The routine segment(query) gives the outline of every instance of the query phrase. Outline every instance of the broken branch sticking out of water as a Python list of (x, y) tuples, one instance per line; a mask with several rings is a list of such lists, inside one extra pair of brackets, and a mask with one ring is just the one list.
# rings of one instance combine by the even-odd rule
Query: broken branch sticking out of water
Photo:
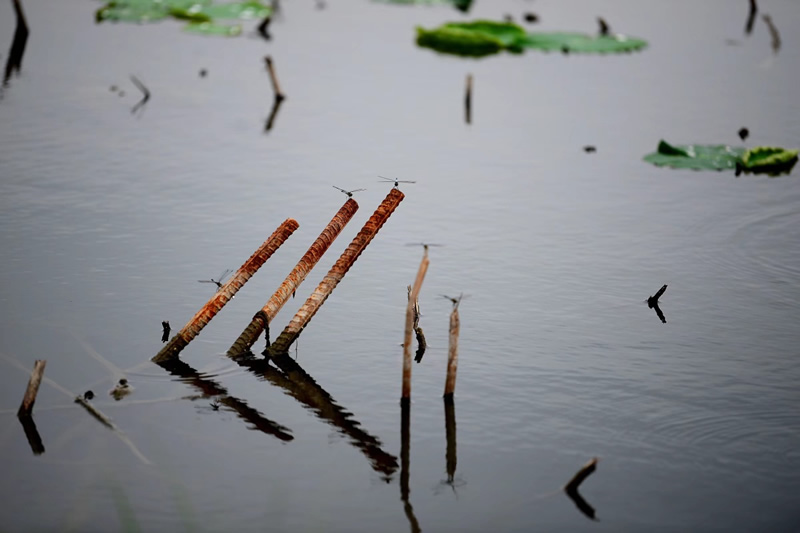
[(452, 398), (455, 390), (457, 370), (458, 366), (458, 338), (460, 330), (460, 321), (458, 309), (461, 297), (457, 299), (452, 299), (453, 303), (453, 308), (450, 316), (449, 329), (449, 346), (444, 398)]
[(428, 252), (428, 247), (424, 246), (424, 252), (417, 273), (414, 284), (410, 292), (407, 303), (405, 329), (403, 347), (403, 366), (401, 396), (401, 400), (410, 400), (411, 390), (411, 375), (412, 371), (411, 358), (411, 354), (412, 332), (414, 324), (415, 309), (417, 309), (416, 303), (429, 265)]
[(355, 199), (349, 198), (327, 225), (261, 310), (255, 314), (251, 322), (228, 350), (227, 355), (232, 357), (245, 352), (251, 348), (261, 333), (292, 295), (332, 244), (357, 211), (359, 207)]
[(20, 406), (17, 414), (19, 418), (31, 416), (34, 405), (42, 379), (43, 374), (47, 361), (45, 360), (36, 360), (32, 371)]
[(151, 360), (156, 363), (177, 357), (182, 349), (186, 347), (237, 292), (292, 234), (300, 225), (293, 219), (289, 218), (285, 220), (239, 269), (212, 297), (195, 315)]
[(281, 101), (285, 99), (285, 96), (282, 92), (280, 88), (271, 56), (266, 56), (265, 59), (266, 66), (268, 71), (275, 95), (274, 97), (276, 101)]
[(757, 5), (756, 0), (749, 0), (750, 7), (748, 17), (746, 22), (745, 31), (745, 35), (750, 35), (753, 29), (754, 24), (756, 17), (758, 9)]
[(12, 2), (16, 17), (16, 26), (4, 73), (3, 86), (7, 85), (12, 73), (16, 72), (19, 73), (29, 33), (29, 29), (27, 23), (20, 0), (12, 0)]
[(273, 355), (283, 353), (287, 353), (289, 348), (342, 279), (404, 198), (404, 194), (398, 189), (391, 189), (386, 197), (339, 258), (314, 291), (271, 346), (269, 354)]
[(566, 493), (579, 509), (584, 514), (591, 519), (595, 520), (595, 509), (585, 501), (578, 491), (579, 485), (591, 474), (596, 470), (598, 458), (593, 458), (577, 472), (573, 478), (563, 487)]
[(151, 94), (148, 88), (139, 80), (134, 75), (130, 75), (131, 80), (143, 94), (142, 99), (133, 106), (130, 113), (134, 114), (140, 109), (149, 101)]

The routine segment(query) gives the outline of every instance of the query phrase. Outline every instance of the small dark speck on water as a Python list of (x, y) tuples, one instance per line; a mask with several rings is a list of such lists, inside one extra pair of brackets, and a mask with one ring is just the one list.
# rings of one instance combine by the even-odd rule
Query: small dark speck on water
[(529, 12), (528, 12), (524, 14), (524, 20), (529, 23), (535, 23), (539, 21), (538, 17), (535, 13)]
[(120, 90), (118, 93), (118, 94), (120, 97), (124, 97), (125, 96), (125, 92)]
[(109, 89), (112, 92), (116, 92), (118, 89), (116, 85), (111, 85)]
[(208, 70), (204, 68), (199, 71), (199, 76), (202, 78), (206, 77), (208, 73), (207, 71)]
[(742, 127), (738, 132), (739, 137), (743, 142), (749, 136), (749, 132), (748, 128), (747, 128)]
[(507, 13), (504, 17), (505, 22), (510, 23), (514, 23), (514, 19), (513, 19), (512, 15), (508, 14)]
[(584, 146), (583, 149), (586, 153), (595, 153), (597, 150), (595, 146), (591, 145), (586, 145), (588, 146)]

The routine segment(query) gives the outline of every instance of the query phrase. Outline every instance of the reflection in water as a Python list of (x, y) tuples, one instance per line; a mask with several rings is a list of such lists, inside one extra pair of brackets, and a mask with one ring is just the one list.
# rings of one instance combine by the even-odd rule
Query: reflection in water
[(593, 520), (597, 520), (595, 514), (595, 510), (580, 494), (577, 489), (565, 489), (565, 492), (581, 512), (589, 518)]
[(447, 483), (453, 487), (457, 461), (456, 425), (454, 401), (453, 396), (449, 395), (444, 397), (445, 424), (446, 434), (446, 461)]
[(27, 41), (29, 34), (29, 30), (20, 0), (12, 0), (13, 5), (16, 17), (16, 27), (5, 69), (3, 81), (3, 87), (8, 86), (8, 82), (13, 72), (19, 73)]
[(24, 432), (32, 451), (34, 455), (42, 455), (45, 451), (42, 439), (38, 432), (32, 417), (28, 415), (23, 415), (18, 417), (19, 420), (23, 427)]
[(591, 519), (596, 521), (594, 508), (585, 501), (578, 491), (578, 488), (583, 481), (596, 470), (598, 459), (595, 457), (582, 467), (566, 485), (563, 489), (567, 495), (575, 504), (581, 512)]
[(147, 87), (139, 80), (135, 76), (131, 75), (130, 78), (131, 80), (143, 94), (142, 99), (133, 106), (130, 113), (134, 114), (141, 109), (143, 109), (143, 106), (149, 101), (151, 94)]
[(271, 112), (265, 124), (264, 133), (269, 132), (272, 128), (276, 119), (279, 109), (284, 99), (275, 98), (273, 102), (273, 106), (272, 107)]
[(418, 521), (413, 511), (413, 508), (409, 500), (410, 492), (409, 484), (410, 476), (410, 398), (401, 398), (401, 473), (400, 477), (401, 499), (404, 504), (404, 510), (410, 525), (412, 533), (417, 533), (421, 531)]
[(289, 441), (293, 440), (290, 429), (268, 419), (264, 417), (255, 409), (250, 407), (243, 401), (228, 395), (227, 390), (214, 381), (204, 377), (193, 368), (178, 358), (156, 363), (172, 374), (181, 377), (184, 381), (200, 390), (204, 397), (216, 396), (215, 401), (233, 410), (241, 418), (252, 424), (253, 428), (275, 437), (283, 441)]
[(762, 18), (767, 25), (771, 36), (771, 46), (774, 54), (777, 54), (780, 49), (781, 45), (781, 41), (779, 33), (770, 15), (766, 14), (762, 14)]
[[(262, 377), (271, 383), (284, 389), (286, 393), (311, 409), (319, 417), (339, 429), (341, 433), (349, 438), (350, 442), (368, 458), (374, 470), (385, 475), (388, 480), (397, 469), (397, 458), (381, 449), (380, 440), (361, 429), (359, 422), (353, 419), (351, 413), (336, 404), (334, 400), (299, 364), (286, 354), (280, 354), (269, 359), (256, 359), (250, 352), (233, 358), (237, 364)], [(269, 364), (271, 360), (281, 369), (275, 368)]]
[(745, 31), (745, 35), (750, 35), (752, 31), (758, 9), (757, 7), (756, 0), (749, 0), (750, 6), (748, 17), (746, 22)]

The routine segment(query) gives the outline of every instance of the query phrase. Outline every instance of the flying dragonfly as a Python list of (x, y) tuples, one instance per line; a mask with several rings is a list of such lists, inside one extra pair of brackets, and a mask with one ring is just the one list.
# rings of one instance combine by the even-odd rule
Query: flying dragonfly
[(394, 183), (394, 188), (398, 188), (399, 187), (399, 183), (408, 183), (412, 184), (417, 182), (416, 181), (406, 180), (393, 179), (378, 175), (379, 179), (380, 178), (385, 182)]
[(213, 283), (217, 285), (219, 291), (222, 287), (222, 283), (224, 279), (232, 273), (232, 269), (226, 269), (219, 275), (217, 280), (212, 278), (207, 280), (198, 280), (198, 282), (205, 283)]
[(332, 187), (342, 192), (348, 196), (348, 198), (352, 198), (353, 197), (353, 193), (367, 190), (365, 189), (357, 189), (349, 191), (345, 190), (336, 186)]
[(465, 295), (462, 293), (456, 298), (454, 298), (447, 295), (441, 294), (440, 297), (444, 298), (450, 301), (453, 305), (454, 309), (457, 308), (463, 298), (469, 297), (469, 295)]

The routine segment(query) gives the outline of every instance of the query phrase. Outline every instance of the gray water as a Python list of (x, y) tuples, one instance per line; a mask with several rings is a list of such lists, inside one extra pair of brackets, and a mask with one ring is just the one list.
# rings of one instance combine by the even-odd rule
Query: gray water
[[(659, 169), (640, 160), (660, 141), (741, 144), (735, 132), (744, 125), (752, 132), (745, 145), (800, 146), (798, 4), (787, 0), (760, 3), (780, 28), (783, 46), (775, 56), (763, 21), (745, 38), (746, 1), (477, 2), (468, 17), (445, 7), (399, 7), (354, 0), (329, 2), (321, 11), (310, 1), (284, 1), (269, 43), (253, 35), (253, 22), (237, 40), (186, 35), (172, 21), (153, 25), (93, 24), (94, 2), (27, 0), (24, 5), (31, 31), (20, 76), (11, 79), (0, 100), (0, 455), (0, 530), (9, 531), (472, 531), (798, 531), (800, 475), (800, 328), (800, 194), (795, 175), (777, 178)], [(390, 189), (377, 174), (418, 182), (401, 186), (406, 197), (303, 333), (291, 355), (350, 418), (308, 407), (272, 381), (248, 371), (223, 355), (346, 198), (331, 186), (355, 190), (361, 210), (273, 323), (273, 337), (288, 321)], [(649, 39), (643, 52), (607, 57), (535, 53), (464, 61), (415, 47), (414, 28), (455, 20), (520, 14), (534, 9), (543, 21), (532, 29), (593, 31), (599, 14), (616, 30)], [(196, 282), (238, 265), (288, 216), (301, 227), (180, 356), (196, 377), (181, 379), (148, 361), (162, 346), (160, 321), (169, 320), (175, 333), (213, 294), (215, 286)], [(422, 254), (421, 241), (436, 243), (419, 302), (429, 351), (413, 371), (407, 506), (401, 499), (401, 468), (381, 466), (369, 449), (401, 464), (400, 382), (405, 299)], [(455, 399), (457, 468), (448, 483), (443, 401), (450, 303), (439, 295), (461, 294), (460, 364)], [(42, 384), (33, 414), (46, 451), (35, 457), (15, 415), (34, 359), (47, 359), (45, 375), (63, 388)], [(592, 456), (601, 460), (580, 490), (599, 520), (588, 520), (559, 489)], [(271, 54), (286, 98), (268, 132), (263, 131), (274, 98), (262, 57)], [(121, 432), (110, 431), (71, 400), (88, 389)], [(15, 27), (10, 2), (0, 3), (0, 46), (11, 42)], [(463, 122), (463, 91), (466, 74), (474, 75), (472, 125)], [(643, 301), (665, 283), (664, 324)], [(129, 74), (146, 83), (153, 96), (138, 114), (130, 113), (139, 96)], [(124, 376), (135, 390), (119, 402), (106, 394)], [(222, 392), (230, 399), (215, 411), (211, 401)]]

